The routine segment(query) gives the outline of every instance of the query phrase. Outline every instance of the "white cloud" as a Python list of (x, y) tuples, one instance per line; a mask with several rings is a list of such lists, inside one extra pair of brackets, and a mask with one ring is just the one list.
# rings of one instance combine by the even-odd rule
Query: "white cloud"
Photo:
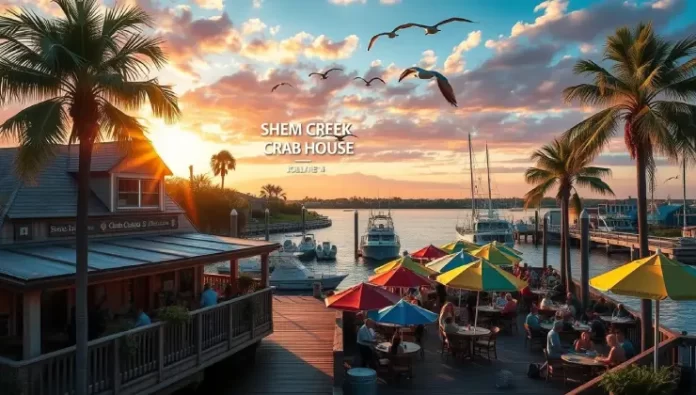
[(222, 10), (224, 7), (224, 0), (194, 0), (195, 3), (200, 7), (206, 9), (213, 9)]
[(581, 53), (586, 54), (594, 52), (596, 52), (596, 49), (594, 45), (588, 43), (584, 43), (580, 45), (579, 50), (580, 48)]
[(280, 29), (280, 25), (276, 25), (269, 28), (269, 31), (272, 36), (276, 35), (279, 31)]
[(434, 51), (432, 50), (427, 50), (422, 53), (422, 56), (418, 64), (421, 68), (427, 69), (431, 69), (435, 67), (437, 61), (437, 57)]
[(252, 0), (252, 4), (253, 8), (261, 8), (262, 4), (264, 0)]
[(267, 26), (258, 18), (253, 18), (246, 21), (242, 24), (242, 32), (244, 35), (248, 35), (260, 32), (264, 30)]
[(370, 65), (372, 67), (377, 67), (381, 65), (382, 64), (381, 60), (377, 59), (377, 60), (372, 61)]
[(559, 20), (565, 16), (568, 8), (569, 0), (546, 0), (539, 4), (534, 9), (535, 14), (543, 10), (543, 14), (535, 19), (534, 23), (527, 23), (520, 21), (514, 24), (509, 37), (501, 35), (498, 40), (487, 40), (485, 46), (494, 49), (500, 53), (514, 47), (513, 38), (517, 37), (533, 29), (536, 29), (548, 23)]
[(386, 5), (393, 5), (401, 2), (401, 0), (380, 0), (380, 3)]
[(366, 0), (329, 0), (330, 3), (337, 5), (341, 5), (346, 6), (351, 4), (356, 3), (366, 4)]
[(464, 71), (465, 63), (462, 57), (463, 53), (468, 51), (480, 45), (481, 41), (482, 32), (479, 30), (468, 33), (467, 38), (454, 47), (451, 54), (447, 58), (444, 65), (445, 72), (450, 73), (458, 73)]
[(276, 62), (284, 64), (290, 64), (298, 61), (298, 57), (302, 55), (308, 58), (317, 58), (323, 60), (345, 59), (351, 56), (357, 48), (359, 39), (356, 35), (352, 35), (348, 36), (339, 42), (335, 42), (323, 35), (317, 37), (305, 32), (301, 32), (289, 38), (280, 41), (272, 40), (253, 40), (245, 45), (242, 49), (241, 54), (247, 57), (263, 61)]

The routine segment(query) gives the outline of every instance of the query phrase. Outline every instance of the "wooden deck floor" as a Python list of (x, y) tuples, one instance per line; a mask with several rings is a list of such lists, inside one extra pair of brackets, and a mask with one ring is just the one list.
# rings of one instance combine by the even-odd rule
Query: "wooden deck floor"
[(273, 305), (274, 334), (263, 340), (256, 353), (255, 362), (245, 361), (223, 364), (207, 371), (204, 384), (196, 393), (229, 395), (244, 394), (287, 394), (326, 395), (332, 393), (333, 379), (333, 342), (335, 322), (335, 312), (326, 308), (322, 302), (310, 296), (274, 296)]

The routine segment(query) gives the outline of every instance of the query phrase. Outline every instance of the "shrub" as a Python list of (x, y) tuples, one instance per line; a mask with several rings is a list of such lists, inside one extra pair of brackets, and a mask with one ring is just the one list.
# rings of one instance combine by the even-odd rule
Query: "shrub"
[(252, 277), (244, 275), (240, 275), (237, 280), (237, 284), (239, 292), (243, 294), (250, 293), (248, 292), (253, 292), (255, 287), (255, 281)]
[(157, 316), (160, 320), (167, 323), (176, 324), (180, 324), (189, 322), (190, 318), (188, 309), (182, 306), (174, 305), (170, 306), (159, 308)]
[(673, 369), (666, 367), (661, 368), (656, 371), (652, 367), (646, 366), (630, 365), (624, 369), (610, 371), (604, 374), (601, 380), (600, 385), (605, 391), (614, 395), (671, 395), (676, 387), (677, 379), (677, 375)]

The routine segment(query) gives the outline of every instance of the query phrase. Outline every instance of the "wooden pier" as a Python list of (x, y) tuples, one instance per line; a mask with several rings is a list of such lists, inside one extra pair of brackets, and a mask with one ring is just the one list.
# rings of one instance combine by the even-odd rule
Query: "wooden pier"
[[(301, 222), (280, 222), (278, 223), (273, 223), (269, 224), (269, 233), (274, 234), (282, 233), (299, 232), (303, 231)], [(265, 223), (249, 223), (241, 232), (241, 237), (249, 237), (262, 236), (265, 232)], [(310, 230), (326, 228), (332, 226), (332, 221), (329, 217), (312, 220), (308, 220), (305, 224), (305, 229)]]

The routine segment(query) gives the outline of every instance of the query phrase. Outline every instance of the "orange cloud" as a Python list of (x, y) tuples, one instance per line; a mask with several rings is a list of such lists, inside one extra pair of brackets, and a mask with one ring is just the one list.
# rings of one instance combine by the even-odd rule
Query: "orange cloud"
[(323, 35), (316, 37), (306, 32), (300, 32), (289, 38), (280, 41), (257, 38), (244, 45), (241, 51), (241, 54), (252, 59), (269, 62), (277, 62), (283, 64), (290, 64), (298, 62), (299, 57), (316, 58), (323, 60), (330, 60), (345, 59), (351, 56), (357, 48), (359, 40), (356, 35), (351, 35), (338, 42), (334, 42)]

